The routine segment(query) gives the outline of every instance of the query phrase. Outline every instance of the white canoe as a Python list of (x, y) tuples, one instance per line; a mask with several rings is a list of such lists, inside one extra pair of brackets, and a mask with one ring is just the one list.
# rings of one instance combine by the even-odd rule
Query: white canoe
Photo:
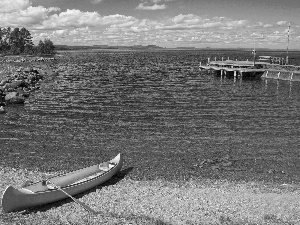
[[(50, 181), (72, 196), (78, 194), (94, 187), (101, 184), (108, 180), (120, 170), (122, 166), (123, 162), (123, 158), (122, 154), (118, 154), (115, 158), (109, 161), (102, 164), (98, 164), (61, 175), (54, 177), (48, 180)], [(45, 182), (41, 181), (29, 185), (19, 189), (17, 189), (11, 186), (7, 187), (3, 194), (2, 199), (3, 212), (21, 211), (28, 208), (53, 202), (68, 198), (66, 194), (59, 190), (48, 185), (45, 185)], [(100, 166), (105, 165), (105, 168)]]

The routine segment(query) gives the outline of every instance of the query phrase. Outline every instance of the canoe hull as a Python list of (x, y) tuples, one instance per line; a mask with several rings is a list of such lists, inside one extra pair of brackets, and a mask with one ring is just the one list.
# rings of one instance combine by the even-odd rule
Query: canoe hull
[[(2, 200), (3, 212), (21, 211), (28, 208), (49, 203), (58, 201), (69, 197), (61, 191), (56, 189), (50, 189), (43, 185), (41, 181), (31, 186), (19, 189), (17, 189), (11, 186), (7, 187), (3, 195)], [(101, 184), (108, 180), (117, 173), (121, 169), (123, 162), (123, 158), (122, 154), (120, 154), (110, 161), (117, 164), (108, 171), (102, 173), (89, 179), (82, 179), (87, 176), (88, 171), (93, 171), (100, 167), (97, 165), (84, 169), (72, 172), (61, 176), (55, 177), (49, 180), (62, 187), (64, 191), (73, 196), (83, 192)], [(82, 182), (75, 182), (79, 176)], [(69, 183), (69, 185), (65, 186), (61, 184), (66, 184), (66, 179)]]

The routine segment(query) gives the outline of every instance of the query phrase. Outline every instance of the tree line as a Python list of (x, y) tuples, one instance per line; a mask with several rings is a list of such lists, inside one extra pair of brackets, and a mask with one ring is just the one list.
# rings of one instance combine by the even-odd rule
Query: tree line
[(18, 28), (10, 29), (12, 28), (9, 27), (5, 28), (0, 28), (0, 53), (3, 54), (21, 55), (19, 54), (29, 55), (52, 54), (55, 54), (55, 48), (52, 41), (49, 39), (45, 39), (44, 41), (40, 40), (37, 46), (33, 44), (31, 35), (29, 31), (25, 28), (24, 27), (20, 29)]

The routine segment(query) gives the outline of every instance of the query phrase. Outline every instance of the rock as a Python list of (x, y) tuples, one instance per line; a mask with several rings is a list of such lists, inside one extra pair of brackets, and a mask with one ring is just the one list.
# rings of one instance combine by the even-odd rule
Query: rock
[(5, 99), (6, 103), (9, 104), (23, 104), (25, 102), (25, 98), (23, 96), (19, 96), (18, 92), (8, 92), (10, 93), (6, 94)]
[(25, 73), (29, 73), (33, 71), (33, 68), (27, 67), (28, 68), (24, 68), (23, 70)]
[(5, 89), (15, 89), (19, 87), (25, 87), (26, 85), (25, 81), (23, 80), (17, 80), (15, 81), (14, 81), (10, 83), (6, 83), (5, 87), (7, 88)]
[(5, 106), (6, 104), (5, 105), (5, 101), (4, 97), (3, 92), (0, 91), (0, 106)]
[(32, 72), (36, 74), (39, 74), (39, 71), (36, 69), (32, 69), (31, 73)]
[(211, 159), (206, 159), (206, 163), (209, 164), (214, 164), (218, 161)]
[(6, 111), (3, 106), (0, 106), (0, 113), (6, 113)]
[(229, 161), (230, 157), (229, 154), (224, 155), (222, 158), (221, 157), (219, 161), (224, 161), (222, 162), (226, 161)]
[(219, 165), (213, 165), (212, 167), (211, 165), (211, 169), (216, 170), (217, 170), (221, 169)]
[(11, 92), (7, 94), (6, 93), (5, 100), (6, 101), (7, 101), (11, 99), (12, 98), (16, 97), (18, 94), (17, 92)]
[(228, 167), (232, 165), (232, 162), (230, 161), (226, 162), (222, 162), (221, 165), (225, 167)]
[(7, 80), (5, 79), (0, 82), (0, 86), (4, 86), (7, 82)]
[(283, 171), (278, 170), (274, 169), (272, 169), (268, 170), (269, 175), (270, 174), (273, 174), (278, 173), (285, 174), (285, 172)]
[(16, 89), (16, 91), (19, 95), (20, 96), (29, 97), (29, 92), (27, 92), (23, 89), (25, 88), (20, 87)]

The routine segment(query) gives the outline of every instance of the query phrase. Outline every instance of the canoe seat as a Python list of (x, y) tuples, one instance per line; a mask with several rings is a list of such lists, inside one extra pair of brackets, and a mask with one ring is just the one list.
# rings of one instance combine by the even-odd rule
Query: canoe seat
[(104, 162), (100, 164), (99, 165), (99, 170), (104, 171), (108, 171), (109, 169), (109, 163), (108, 162)]
[(99, 166), (99, 168), (100, 170), (105, 172), (108, 171), (116, 165), (115, 163), (109, 162), (103, 162), (105, 163), (101, 163)]

